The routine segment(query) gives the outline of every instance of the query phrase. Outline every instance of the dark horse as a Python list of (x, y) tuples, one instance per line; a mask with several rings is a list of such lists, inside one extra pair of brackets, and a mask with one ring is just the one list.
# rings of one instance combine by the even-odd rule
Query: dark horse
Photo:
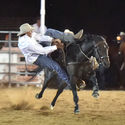
[[(110, 64), (108, 53), (108, 46), (105, 39), (101, 36), (97, 35), (91, 35), (87, 34), (83, 36), (83, 38), (79, 41), (74, 42), (76, 43), (71, 43), (68, 45), (66, 45), (65, 52), (65, 62), (64, 60), (62, 61), (55, 56), (56, 57), (55, 59), (58, 63), (58, 60), (61, 66), (68, 72), (71, 82), (71, 89), (73, 94), (73, 98), (75, 103), (75, 107), (74, 111), (75, 113), (79, 112), (78, 99), (78, 97), (76, 87), (77, 82), (82, 81), (80, 80), (85, 80), (89, 79), (93, 86), (93, 91), (92, 95), (95, 97), (97, 97), (99, 96), (98, 91), (99, 90), (98, 83), (96, 77), (96, 71), (92, 69), (92, 65), (89, 61), (90, 57), (92, 56), (96, 57), (97, 60), (99, 64), (103, 65), (106, 68), (108, 68)], [(67, 86), (64, 84), (60, 84), (57, 91), (56, 95), (51, 103), (51, 108), (53, 108), (59, 95), (63, 92), (63, 89)], [(40, 93), (36, 95), (37, 98), (41, 98), (43, 95), (44, 90), (47, 88), (48, 84), (52, 77), (47, 82), (46, 79), (42, 89)], [(54, 59), (54, 56), (51, 57)], [(54, 74), (53, 77), (55, 78)], [(59, 82), (58, 79), (57, 82)]]

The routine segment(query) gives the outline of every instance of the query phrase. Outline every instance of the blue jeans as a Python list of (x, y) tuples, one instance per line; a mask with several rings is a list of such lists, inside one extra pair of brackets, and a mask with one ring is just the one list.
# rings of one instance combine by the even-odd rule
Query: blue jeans
[(70, 33), (66, 33), (58, 31), (59, 30), (51, 29), (47, 29), (46, 33), (44, 34), (47, 35), (56, 39), (59, 39), (65, 43), (66, 41), (66, 43), (68, 42), (72, 43), (70, 42), (75, 42), (74, 36)]
[(33, 63), (39, 66), (40, 68), (45, 67), (43, 68), (47, 68), (53, 71), (56, 71), (58, 75), (58, 76), (61, 80), (66, 82), (69, 87), (70, 85), (70, 80), (66, 72), (60, 67), (58, 63), (57, 63), (49, 57), (48, 57), (44, 55), (40, 55), (36, 61)]

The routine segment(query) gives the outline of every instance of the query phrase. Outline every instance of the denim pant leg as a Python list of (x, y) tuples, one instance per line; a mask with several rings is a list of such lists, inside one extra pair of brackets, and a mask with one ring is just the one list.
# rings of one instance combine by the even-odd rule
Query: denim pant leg
[(71, 42), (75, 42), (74, 37), (72, 34), (68, 33), (61, 32), (57, 30), (53, 29), (47, 29), (46, 33), (44, 34), (54, 38), (59, 39), (62, 41), (67, 43), (68, 41), (68, 43)]
[(46, 67), (50, 69), (51, 70), (53, 70), (57, 72), (59, 78), (64, 81), (69, 85), (70, 85), (70, 81), (68, 76), (64, 70), (59, 66), (59, 64), (54, 61), (50, 58), (44, 55), (40, 55), (36, 61), (33, 63), (41, 67)]

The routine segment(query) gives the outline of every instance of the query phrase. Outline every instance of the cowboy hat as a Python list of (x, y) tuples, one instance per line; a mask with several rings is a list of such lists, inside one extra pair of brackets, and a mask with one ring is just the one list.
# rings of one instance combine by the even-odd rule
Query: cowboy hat
[(19, 27), (20, 31), (17, 35), (18, 36), (22, 35), (33, 30), (34, 29), (30, 24), (26, 23), (24, 24), (23, 24)]
[(120, 32), (120, 36), (125, 35), (125, 32)]

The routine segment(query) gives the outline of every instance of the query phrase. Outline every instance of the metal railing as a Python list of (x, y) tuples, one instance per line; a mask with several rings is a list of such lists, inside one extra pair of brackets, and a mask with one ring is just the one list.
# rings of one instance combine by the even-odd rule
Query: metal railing
[[(0, 65), (8, 65), (8, 72), (0, 72), (0, 76), (2, 74), (7, 74), (8, 76), (8, 82), (10, 87), (13, 82), (11, 79), (11, 75), (13, 74), (18, 75), (23, 75), (21, 74), (28, 75), (32, 75), (35, 73), (30, 73), (26, 71), (27, 72), (12, 72), (11, 70), (11, 66), (14, 65), (24, 65), (25, 67), (25, 62), (16, 63), (12, 63), (11, 60), (11, 56), (12, 54), (16, 54), (20, 55), (18, 54), (22, 55), (21, 52), (13, 52), (11, 51), (12, 45), (12, 43), (17, 43), (17, 40), (12, 40), (12, 34), (16, 34), (19, 32), (15, 31), (0, 31), (0, 34), (7, 34), (8, 35), (8, 39), (6, 40), (7, 39), (3, 40), (4, 39), (0, 40), (0, 43), (8, 43), (8, 51), (4, 51), (0, 50), (0, 54), (3, 53), (8, 53), (8, 57), (9, 59), (7, 63), (6, 62), (4, 63), (5, 62), (0, 63)], [(17, 84), (23, 84), (23, 85), (27, 83), (28, 82), (17, 82)], [(35, 84), (31, 82), (30, 82), (30, 84)], [(41, 84), (40, 82), (39, 84)]]

